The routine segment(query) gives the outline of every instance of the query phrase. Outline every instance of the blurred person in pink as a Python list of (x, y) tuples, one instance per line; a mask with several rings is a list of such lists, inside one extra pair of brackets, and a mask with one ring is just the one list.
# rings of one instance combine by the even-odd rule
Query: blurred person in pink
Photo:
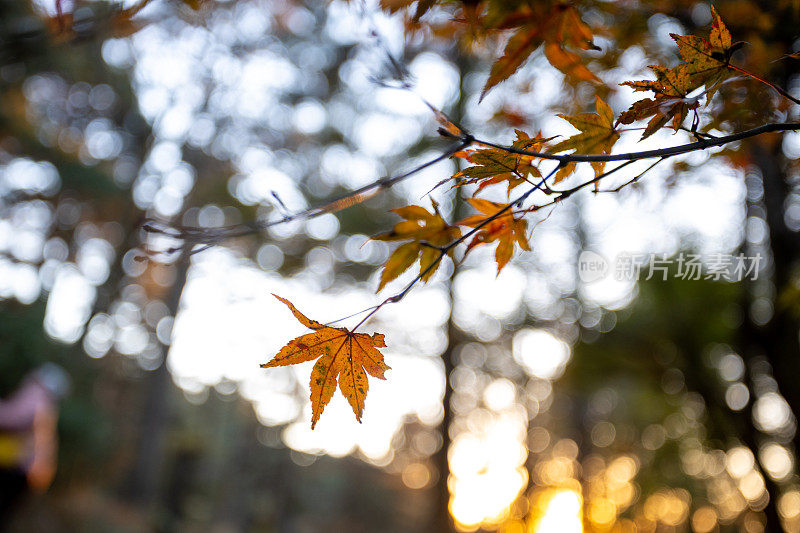
[(0, 529), (8, 520), (18, 502), (28, 493), (42, 493), (49, 487), (55, 474), (57, 461), (57, 433), (58, 403), (69, 391), (69, 377), (61, 367), (52, 363), (46, 363), (27, 375), (18, 388), (8, 398), (0, 400)]

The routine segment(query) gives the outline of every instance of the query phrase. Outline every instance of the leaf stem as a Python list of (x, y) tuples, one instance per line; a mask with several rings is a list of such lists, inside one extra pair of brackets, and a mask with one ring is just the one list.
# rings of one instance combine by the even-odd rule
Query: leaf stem
[(750, 72), (743, 68), (730, 64), (726, 65), (732, 70), (736, 71), (748, 77), (764, 84), (768, 86), (780, 94), (794, 103), (800, 105), (800, 99), (794, 97), (789, 92), (778, 86)]

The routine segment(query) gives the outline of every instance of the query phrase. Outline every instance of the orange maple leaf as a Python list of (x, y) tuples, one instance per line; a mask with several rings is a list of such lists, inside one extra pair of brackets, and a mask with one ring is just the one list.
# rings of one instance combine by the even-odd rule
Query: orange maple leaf
[(696, 110), (699, 106), (698, 98), (690, 98), (689, 94), (697, 87), (693, 83), (690, 68), (687, 64), (681, 64), (670, 69), (653, 64), (649, 68), (656, 74), (656, 80), (648, 80), (625, 82), (620, 85), (628, 85), (636, 91), (652, 91), (656, 96), (652, 99), (647, 98), (637, 101), (626, 111), (621, 114), (617, 120), (618, 124), (630, 124), (637, 120), (652, 117), (647, 126), (642, 136), (642, 140), (652, 135), (671, 120), (673, 127), (677, 132), (690, 110)]
[[(395, 225), (392, 231), (374, 236), (373, 240), (393, 241), (408, 240), (412, 241), (400, 246), (393, 252), (385, 264), (378, 288), (378, 292), (382, 290), (387, 283), (395, 279), (413, 265), (419, 257), (420, 264), (421, 280), (427, 282), (433, 275), (441, 263), (442, 257), (439, 248), (446, 246), (453, 240), (461, 236), (461, 231), (458, 227), (449, 225), (442, 217), (438, 209), (438, 204), (432, 200), (433, 213), (418, 205), (412, 205), (391, 210), (405, 219)], [(450, 250), (446, 253), (452, 258), (453, 250)]]
[(599, 48), (592, 43), (593, 36), (591, 30), (582, 20), (577, 10), (572, 6), (562, 4), (550, 5), (539, 3), (530, 3), (507, 15), (505, 20), (498, 21), (497, 28), (512, 27), (516, 30), (506, 44), (503, 55), (493, 65), (481, 95), (481, 99), (495, 86), (515, 73), (533, 52), (543, 44), (545, 55), (551, 64), (565, 74), (579, 81), (599, 82), (598, 78), (582, 64), (579, 56), (567, 48), (569, 47), (586, 50)]
[[(496, 148), (486, 148), (473, 150), (465, 150), (455, 153), (454, 157), (461, 158), (474, 165), (467, 167), (452, 176), (456, 181), (453, 188), (477, 183), (479, 184), (473, 195), (477, 194), (486, 187), (503, 182), (507, 182), (507, 191), (509, 195), (514, 188), (521, 184), (529, 181), (529, 176), (536, 178), (541, 178), (541, 174), (536, 165), (534, 157), (515, 154)], [(517, 139), (512, 143), (514, 148), (525, 150), (539, 151), (546, 142), (553, 138), (543, 138), (540, 133), (532, 139), (525, 131), (515, 130)]]
[[(498, 268), (498, 275), (504, 266), (509, 262), (513, 255), (515, 242), (524, 250), (530, 251), (530, 246), (526, 235), (527, 225), (526, 220), (514, 218), (512, 210), (508, 210), (484, 225), (474, 236), (467, 249), (467, 253), (477, 245), (498, 241), (495, 257)], [(475, 228), (485, 223), (486, 219), (496, 215), (500, 211), (507, 208), (509, 204), (498, 203), (478, 198), (466, 199), (472, 206), (483, 214), (470, 216), (462, 220), (457, 224)]]
[(385, 379), (385, 371), (391, 368), (385, 364), (383, 356), (377, 348), (386, 346), (383, 334), (376, 333), (372, 335), (351, 332), (345, 328), (331, 327), (308, 318), (299, 311), (290, 301), (273, 294), (279, 300), (288, 306), (296, 318), (304, 325), (315, 332), (303, 335), (291, 341), (278, 352), (273, 359), (260, 366), (264, 368), (292, 365), (318, 359), (312, 370), (310, 380), (312, 412), (312, 421), (311, 426), (313, 430), (325, 407), (329, 402), (338, 384), (340, 391), (348, 401), (360, 424), (369, 385), (367, 374), (379, 379)]

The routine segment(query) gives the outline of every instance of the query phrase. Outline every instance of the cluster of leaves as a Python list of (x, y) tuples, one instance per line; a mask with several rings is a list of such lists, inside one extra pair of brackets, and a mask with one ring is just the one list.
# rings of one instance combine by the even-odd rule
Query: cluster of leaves
[[(534, 157), (510, 153), (505, 150), (494, 148), (487, 148), (474, 150), (463, 150), (453, 155), (465, 160), (473, 165), (462, 170), (452, 176), (455, 181), (454, 188), (466, 185), (479, 184), (474, 194), (480, 193), (487, 186), (505, 182), (507, 186), (507, 191), (509, 195), (515, 187), (524, 183), (530, 183), (530, 177), (541, 178), (541, 173), (538, 168), (538, 160)], [(522, 130), (515, 130), (516, 138), (512, 145), (516, 149), (535, 151), (541, 150), (545, 143), (553, 139), (545, 139), (539, 133), (534, 139)]]
[[(628, 124), (651, 117), (642, 136), (643, 140), (657, 131), (671, 120), (673, 128), (677, 131), (681, 126), (690, 111), (697, 111), (701, 94), (692, 97), (691, 94), (704, 86), (706, 102), (710, 101), (717, 89), (729, 71), (731, 56), (743, 43), (733, 43), (729, 32), (712, 5), (711, 10), (713, 21), (711, 32), (708, 40), (692, 35), (683, 36), (671, 34), (678, 46), (679, 54), (683, 62), (672, 68), (655, 65), (649, 67), (656, 76), (656, 80), (633, 81), (623, 83), (637, 91), (649, 91), (654, 93), (654, 97), (640, 100), (634, 103), (630, 109), (620, 115), (617, 123)], [(693, 123), (693, 129), (697, 129), (696, 119)]]
[[(587, 68), (576, 51), (599, 50), (593, 41), (593, 33), (575, 6), (559, 0), (538, 0), (534, 2), (498, 0), (451, 2), (444, 0), (381, 0), (382, 8), (391, 13), (406, 10), (409, 14), (408, 26), (411, 31), (420, 26), (422, 17), (436, 6), (451, 14), (451, 20), (440, 26), (430, 23), (434, 34), (450, 40), (459, 29), (467, 29), (470, 43), (499, 34), (510, 34), (505, 44), (502, 55), (494, 62), (482, 92), (481, 99), (494, 87), (514, 74), (537, 49), (543, 47), (545, 56), (551, 64), (573, 80), (600, 83), (599, 79)], [(438, 16), (431, 20), (441, 20)]]
[(506, 44), (503, 54), (493, 65), (483, 91), (482, 96), (499, 83), (514, 74), (535, 50), (543, 45), (545, 55), (551, 64), (565, 74), (578, 81), (600, 82), (598, 78), (583, 64), (580, 57), (570, 49), (587, 50), (600, 50), (594, 43), (592, 31), (581, 19), (580, 15), (575, 7), (566, 3), (546, 2), (522, 3), (509, 10), (506, 2), (491, 2), (484, 23), (489, 27), (499, 29), (513, 29), (513, 33)]
[[(490, 145), (476, 140), (434, 109), (443, 135), (462, 140), (467, 147), (451, 155), (470, 164), (450, 177), (453, 189), (475, 185), (473, 195), (466, 200), (476, 213), (450, 225), (443, 217), (436, 201), (432, 199), (432, 212), (416, 204), (392, 210), (403, 219), (391, 231), (377, 235), (373, 239), (401, 243), (388, 258), (381, 273), (378, 291), (419, 262), (419, 274), (404, 290), (373, 309), (360, 325), (384, 304), (398, 300), (418, 282), (429, 282), (445, 256), (455, 259), (456, 246), (468, 241), (464, 256), (479, 245), (496, 243), (495, 256), (498, 275), (513, 257), (516, 248), (530, 251), (526, 214), (539, 209), (522, 205), (533, 190), (559, 194), (552, 204), (591, 182), (596, 186), (606, 174), (606, 161), (583, 156), (609, 156), (621, 134), (620, 125), (648, 119), (642, 140), (664, 127), (681, 128), (691, 110), (696, 114), (690, 131), (697, 133), (697, 110), (702, 97), (709, 101), (731, 69), (765, 83), (785, 96), (786, 92), (730, 64), (731, 56), (739, 47), (712, 6), (712, 26), (709, 38), (673, 35), (682, 62), (674, 67), (650, 66), (656, 80), (632, 81), (621, 84), (637, 91), (651, 91), (655, 96), (637, 101), (616, 119), (610, 106), (597, 95), (594, 112), (560, 116), (579, 132), (560, 141), (518, 130), (511, 146)], [(553, 2), (507, 3), (491, 0), (484, 4), (464, 3), (464, 9), (472, 5), (468, 22), (494, 28), (514, 30), (502, 57), (493, 65), (483, 94), (513, 73), (539, 45), (552, 64), (569, 75), (584, 81), (597, 80), (568, 48), (592, 49), (592, 34), (573, 6)], [(280, 298), (303, 324), (315, 331), (289, 342), (265, 367), (282, 366), (318, 359), (311, 376), (312, 429), (338, 384), (360, 422), (368, 387), (367, 374), (382, 379), (387, 368), (377, 348), (386, 346), (382, 334), (368, 335), (320, 324), (299, 313), (290, 302)], [(595, 178), (568, 191), (554, 191), (547, 187), (571, 176), (581, 160), (592, 166)], [(509, 202), (496, 202), (477, 197), (492, 185), (504, 185)], [(544, 178), (539, 166), (543, 158), (560, 159), (558, 167)], [(383, 0), (383, 6), (394, 12), (412, 5), (411, 0)], [(435, 4), (435, 0), (419, 0), (415, 17), (416, 21)], [(527, 183), (529, 191), (512, 199), (512, 192)], [(544, 183), (553, 174), (551, 184)]]
[[(391, 210), (406, 220), (396, 224), (392, 231), (375, 236), (374, 240), (393, 241), (411, 240), (401, 245), (391, 254), (384, 267), (380, 280), (378, 291), (382, 290), (385, 285), (396, 278), (410, 267), (419, 259), (420, 263), (420, 277), (422, 281), (428, 281), (437, 270), (441, 262), (441, 248), (461, 236), (461, 230), (456, 226), (452, 226), (445, 222), (440, 213), (435, 199), (432, 204), (434, 212), (432, 213), (420, 206), (412, 205)], [(452, 247), (447, 253), (452, 257), (454, 251)]]

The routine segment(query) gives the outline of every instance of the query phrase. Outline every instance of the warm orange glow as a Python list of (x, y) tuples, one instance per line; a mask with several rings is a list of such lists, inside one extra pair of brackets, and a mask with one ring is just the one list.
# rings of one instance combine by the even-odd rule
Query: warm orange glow
[(541, 516), (533, 525), (530, 533), (582, 533), (583, 527), (581, 518), (582, 500), (581, 494), (577, 490), (569, 489), (553, 489), (550, 493), (541, 498), (542, 510)]
[(711, 531), (716, 527), (718, 518), (714, 509), (710, 507), (702, 507), (693, 513), (692, 518), (692, 522), (691, 520), (693, 530), (698, 533), (707, 533)]
[(662, 489), (648, 497), (644, 505), (644, 514), (645, 518), (653, 522), (660, 522), (669, 526), (677, 526), (683, 523), (687, 519), (691, 500), (689, 493), (683, 489)]
[(450, 510), (460, 530), (472, 531), (482, 526), (496, 526), (508, 519), (510, 508), (527, 482), (527, 473), (524, 468), (527, 452), (523, 444), (526, 429), (524, 412), (518, 411), (506, 411), (496, 414), (487, 410), (484, 423), (480, 426), (460, 434), (453, 440), (449, 455), (451, 474), (449, 484), (451, 492)]
[(609, 525), (617, 518), (617, 507), (611, 500), (604, 498), (598, 498), (597, 500), (593, 501), (589, 507), (589, 518), (593, 524), (602, 526)]
[(406, 466), (402, 472), (402, 480), (406, 486), (412, 489), (421, 489), (427, 486), (431, 478), (428, 467), (420, 463), (413, 463)]

